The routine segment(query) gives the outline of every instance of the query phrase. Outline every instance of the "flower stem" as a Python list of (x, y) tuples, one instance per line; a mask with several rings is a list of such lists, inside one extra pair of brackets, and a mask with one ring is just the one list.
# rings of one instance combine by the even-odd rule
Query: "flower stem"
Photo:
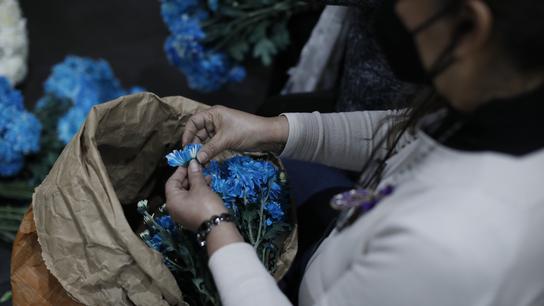
[(261, 199), (260, 214), (260, 218), (259, 222), (258, 233), (256, 242), (254, 246), (255, 249), (257, 249), (261, 242), (262, 237), (261, 237), (263, 225), (264, 225), (263, 221), (264, 211), (264, 207), (269, 198), (272, 180), (270, 179), (269, 178), (267, 192), (265, 197), (263, 198), (265, 199)]

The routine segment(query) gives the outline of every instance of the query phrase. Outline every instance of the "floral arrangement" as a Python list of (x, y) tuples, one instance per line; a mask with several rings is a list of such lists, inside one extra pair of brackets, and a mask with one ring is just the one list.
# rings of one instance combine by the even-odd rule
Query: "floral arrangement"
[[(110, 66), (105, 60), (101, 59), (96, 60), (74, 56), (67, 56), (64, 61), (54, 66), (51, 74), (46, 81), (44, 86), (45, 94), (53, 96), (57, 98), (70, 100), (72, 102), (68, 111), (59, 119), (57, 127), (58, 138), (65, 144), (70, 141), (84, 121), (88, 113), (94, 105), (117, 98), (124, 95), (144, 91), (139, 87), (134, 87), (127, 90), (123, 89), (119, 81), (115, 76)], [(42, 107), (47, 99), (38, 101), (38, 108)]]
[(27, 205), (31, 198), (33, 190), (46, 176), (67, 142), (71, 139), (84, 121), (92, 106), (142, 89), (136, 87), (127, 90), (123, 89), (106, 61), (72, 56), (68, 56), (65, 60), (54, 67), (44, 86), (45, 95), (39, 100), (32, 112), (25, 110), (22, 93), (13, 88), (6, 78), (0, 77), (0, 200), (0, 240), (12, 241), (18, 227), (19, 221), (26, 210), (20, 205)]
[[(204, 174), (211, 176), (211, 187), (223, 200), (226, 206), (235, 219), (238, 227), (245, 240), (252, 245), (266, 268), (273, 274), (276, 269), (283, 242), (292, 229), (286, 218), (286, 213), (289, 199), (285, 174), (269, 160), (242, 155), (232, 157), (221, 162), (213, 160), (204, 169)], [(147, 245), (162, 254), (165, 264), (173, 274), (184, 295), (185, 301), (192, 305), (220, 305), (220, 300), (211, 275), (207, 267), (207, 261), (205, 253), (197, 244), (193, 234), (172, 221), (163, 204), (156, 212), (152, 213), (147, 201), (139, 201), (137, 210), (142, 214), (147, 229), (139, 235)], [(197, 144), (191, 144), (180, 150), (176, 150), (166, 156), (169, 165), (173, 167), (186, 167), (190, 160), (194, 159), (201, 146)]]
[(28, 39), (26, 29), (26, 21), (23, 17), (17, 0), (0, 0), (0, 75), (6, 77), (12, 85), (17, 84), (23, 80), (26, 75), (27, 71)]
[(0, 176), (10, 176), (16, 174), (22, 169), (24, 161), (24, 156), (32, 153), (36, 153), (40, 148), (40, 137), (42, 126), (36, 117), (24, 108), (23, 99), (21, 92), (13, 88), (5, 77), (0, 77)]
[(205, 0), (161, 0), (161, 11), (163, 19), (171, 34), (167, 39), (164, 46), (166, 54), (170, 62), (181, 70), (187, 79), (190, 88), (205, 92), (216, 91), (228, 82), (239, 82), (245, 78), (246, 72), (242, 64), (245, 58), (250, 55), (258, 59), (265, 65), (270, 65), (274, 56), (289, 45), (290, 39), (287, 23), (292, 15), (310, 7), (308, 2), (296, 0), (271, 1), (267, 0)]

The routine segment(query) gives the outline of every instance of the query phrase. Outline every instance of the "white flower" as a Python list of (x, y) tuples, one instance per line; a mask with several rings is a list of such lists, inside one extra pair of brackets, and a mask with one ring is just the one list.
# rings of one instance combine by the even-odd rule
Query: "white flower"
[(23, 80), (27, 72), (27, 68), (28, 42), (26, 28), (26, 21), (23, 17), (17, 0), (0, 0), (0, 75), (6, 77), (14, 85)]
[(138, 202), (137, 205), (138, 210), (140, 210), (147, 211), (148, 203), (148, 201), (146, 200), (142, 200)]

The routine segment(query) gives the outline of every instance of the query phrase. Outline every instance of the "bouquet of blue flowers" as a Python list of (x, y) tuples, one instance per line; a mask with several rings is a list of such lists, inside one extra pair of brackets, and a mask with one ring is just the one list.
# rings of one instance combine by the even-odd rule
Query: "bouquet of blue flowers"
[[(278, 271), (278, 265), (288, 237), (293, 232), (293, 225), (289, 223), (290, 203), (285, 172), (282, 169), (280, 164), (274, 164), (274, 159), (269, 155), (236, 155), (221, 161), (212, 160), (204, 169), (204, 174), (211, 177), (211, 187), (223, 200), (225, 205), (233, 216), (238, 227), (245, 240), (253, 245), (264, 266), (274, 275)], [(198, 246), (193, 234), (174, 222), (162, 204), (153, 214), (146, 200), (138, 202), (138, 210), (143, 216), (147, 229), (139, 235), (147, 245), (162, 254), (165, 264), (173, 274), (184, 295), (185, 301), (192, 305), (220, 305), (219, 297), (208, 268), (205, 252)], [(192, 144), (181, 150), (176, 150), (166, 156), (169, 165), (173, 167), (186, 167), (195, 156), (202, 145)]]
[(186, 77), (190, 88), (205, 92), (216, 91), (228, 82), (238, 82), (245, 78), (246, 73), (242, 63), (248, 55), (258, 59), (265, 65), (270, 65), (274, 56), (289, 45), (290, 39), (287, 23), (292, 15), (311, 7), (308, 2), (297, 0), (283, 0), (279, 1), (263, 0), (161, 0), (161, 10), (163, 19), (171, 34), (167, 39), (164, 46), (166, 54), (170, 62), (181, 70)]

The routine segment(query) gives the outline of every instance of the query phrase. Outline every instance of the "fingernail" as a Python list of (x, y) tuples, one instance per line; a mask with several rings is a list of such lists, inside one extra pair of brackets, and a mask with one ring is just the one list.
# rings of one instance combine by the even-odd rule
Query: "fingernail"
[(196, 172), (200, 171), (200, 167), (199, 163), (195, 160), (191, 160), (190, 165), (190, 169), (192, 172)]
[(203, 162), (205, 162), (206, 161), (208, 156), (206, 152), (202, 152), (202, 151), (198, 153), (197, 152), (197, 157), (198, 161)]

